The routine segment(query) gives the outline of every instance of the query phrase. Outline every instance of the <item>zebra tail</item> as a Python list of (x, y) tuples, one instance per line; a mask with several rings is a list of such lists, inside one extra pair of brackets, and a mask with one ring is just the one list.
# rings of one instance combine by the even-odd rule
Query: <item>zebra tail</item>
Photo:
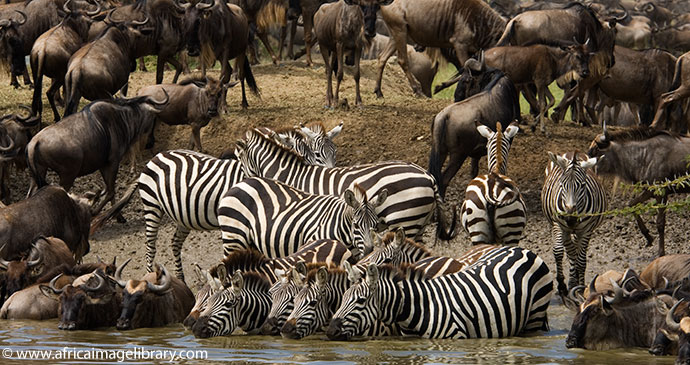
[(429, 166), (428, 171), (435, 179), (442, 199), (444, 198), (445, 190), (443, 186), (441, 171), (443, 162), (440, 156), (440, 144), (442, 143), (438, 137), (437, 139), (434, 133), (437, 127), (440, 129), (439, 138), (441, 134), (441, 131), (445, 130), (445, 126), (447, 119), (444, 114), (443, 116), (437, 116), (432, 120), (431, 127), (432, 144), (429, 159)]
[(436, 214), (438, 222), (438, 226), (436, 232), (437, 238), (446, 241), (448, 241), (456, 237), (457, 233), (456, 231), (457, 215), (457, 207), (455, 204), (453, 207), (453, 215), (451, 221), (450, 227), (446, 227), (446, 220), (443, 211), (441, 207), (440, 197), (438, 197), (436, 207)]

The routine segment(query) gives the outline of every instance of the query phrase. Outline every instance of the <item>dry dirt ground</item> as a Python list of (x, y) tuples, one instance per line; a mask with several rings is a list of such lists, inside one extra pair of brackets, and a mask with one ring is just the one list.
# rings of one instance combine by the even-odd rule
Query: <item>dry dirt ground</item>
[[(263, 126), (274, 128), (293, 126), (299, 123), (322, 122), (328, 129), (344, 121), (344, 129), (335, 141), (338, 147), (338, 166), (389, 160), (405, 160), (426, 167), (431, 144), (430, 125), (434, 115), (452, 102), (448, 100), (414, 98), (398, 64), (389, 65), (384, 73), (383, 100), (374, 97), (375, 61), (364, 61), (362, 65), (362, 86), (364, 107), (354, 107), (354, 83), (348, 68), (340, 96), (350, 101), (350, 109), (328, 110), (324, 108), (326, 82), (320, 57), (314, 57), (318, 65), (309, 69), (303, 61), (284, 62), (279, 66), (264, 63), (253, 68), (262, 97), (249, 96), (250, 109), (240, 110), (240, 86), (235, 87), (228, 94), (229, 113), (213, 121), (202, 132), (202, 142), (207, 152), (215, 156), (232, 147), (248, 128)], [(549, 124), (550, 137), (532, 133), (528, 128), (516, 136), (510, 155), (508, 175), (518, 182), (529, 211), (526, 235), (520, 245), (535, 251), (555, 270), (550, 229), (541, 212), (540, 195), (547, 158), (546, 151), (562, 152), (586, 149), (599, 128), (585, 128), (567, 122), (556, 125)], [(641, 268), (655, 258), (656, 247), (646, 247), (644, 239), (631, 219), (624, 217), (608, 218), (597, 230), (589, 246), (587, 278), (609, 269)], [(131, 277), (144, 274), (145, 231), (140, 198), (136, 196), (124, 212), (127, 223), (110, 222), (91, 238), (91, 252), (84, 260), (95, 260), (95, 254), (105, 259), (134, 259), (125, 273)], [(152, 151), (143, 151), (136, 167), (137, 173), (131, 173), (128, 163), (122, 163), (118, 180), (118, 194), (122, 194), (126, 185), (136, 179), (144, 164), (156, 153), (169, 149), (188, 148), (190, 130), (187, 126), (173, 127), (164, 125), (157, 128), (157, 143)], [(184, 268), (190, 284), (196, 281), (191, 269), (193, 262), (208, 267), (222, 258), (220, 232), (192, 232), (185, 243), (183, 251)], [(688, 214), (668, 213), (666, 253), (686, 253), (689, 234)], [(11, 89), (5, 77), (0, 82), (0, 113), (16, 112), (18, 103), (30, 104), (32, 91), (25, 87), (18, 90)], [(462, 231), (452, 242), (434, 244), (434, 224), (426, 230), (424, 242), (437, 253), (452, 256), (459, 255), (470, 246), (467, 235)], [(159, 233), (157, 261), (173, 268), (170, 242), (175, 227), (167, 220)], [(449, 187), (447, 201), (451, 204), (458, 204), (469, 178), (469, 162), (466, 162)], [(12, 174), (12, 188), (15, 199), (25, 194), (28, 181), (27, 172), (17, 172)], [(101, 176), (94, 174), (77, 180), (75, 192), (93, 190), (102, 184)], [(131, 75), (130, 91), (135, 91), (154, 82), (154, 74), (137, 72)], [(629, 197), (612, 198), (611, 207), (622, 207)], [(46, 102), (44, 116), (53, 119)], [(172, 73), (166, 73), (166, 81), (171, 81)], [(486, 162), (482, 158), (481, 166), (484, 170)]]

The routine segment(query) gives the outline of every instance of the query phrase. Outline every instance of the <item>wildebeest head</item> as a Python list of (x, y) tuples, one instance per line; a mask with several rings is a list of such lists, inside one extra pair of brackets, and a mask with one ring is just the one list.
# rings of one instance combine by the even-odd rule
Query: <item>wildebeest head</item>
[(688, 301), (684, 299), (676, 301), (666, 315), (665, 321), (659, 329), (649, 350), (651, 354), (659, 356), (679, 353), (679, 341), (682, 337), (686, 337), (683, 342), (687, 345), (687, 338), (683, 333), (690, 333), (690, 327), (686, 327), (686, 332), (682, 331), (681, 325), (683, 318), (690, 317), (690, 307)]
[(363, 13), (364, 17), (364, 33), (367, 38), (374, 38), (376, 35), (376, 23), (377, 13), (380, 7), (390, 5), (394, 0), (344, 0), (345, 4), (350, 5), (359, 5)]
[(379, 270), (375, 264), (370, 264), (366, 270), (366, 276), (364, 280), (360, 280), (360, 274), (351, 267), (346, 261), (343, 265), (348, 274), (348, 278), (352, 284), (344, 293), (340, 306), (334, 315), (327, 329), (326, 333), (329, 339), (334, 340), (349, 340), (351, 337), (364, 335), (368, 329), (374, 326), (379, 316), (380, 307), (379, 284)]
[(497, 79), (504, 76), (503, 72), (495, 68), (487, 67), (484, 61), (483, 53), (481, 53), (478, 60), (471, 58), (466, 61), (464, 65), (462, 75), (458, 81), (454, 95), (454, 102), (459, 102), (486, 89), (490, 85), (494, 84)]
[[(598, 157), (592, 157), (585, 160), (580, 160), (577, 153), (573, 153), (570, 159), (564, 156), (558, 155), (548, 152), (549, 157), (555, 167), (562, 171), (558, 184), (562, 187), (559, 190), (559, 195), (557, 207), (558, 213), (564, 215), (571, 215), (575, 214), (583, 209), (586, 202), (586, 192), (585, 190), (587, 169), (594, 167), (598, 161)], [(576, 217), (568, 217), (568, 219), (576, 220)]]
[(25, 259), (10, 261), (0, 258), (0, 271), (5, 271), (7, 294), (9, 295), (26, 287), (32, 283), (43, 273), (44, 267), (42, 254), (37, 250), (34, 241), (30, 254)]
[(680, 365), (685, 365), (690, 364), (690, 316), (688, 316), (687, 310), (679, 321), (676, 320), (673, 315), (677, 307), (686, 300), (682, 299), (680, 301), (676, 302), (666, 316), (666, 324), (668, 327), (670, 333), (666, 333), (670, 338), (672, 340), (677, 341), (678, 351), (678, 355), (675, 364)]
[(66, 15), (61, 23), (72, 29), (84, 39), (85, 41), (88, 36), (90, 26), (94, 21), (93, 17), (100, 13), (102, 9), (102, 5), (97, 2), (97, 8), (92, 11), (81, 9), (74, 10), (69, 7), (73, 0), (68, 0), (63, 5), (62, 9)]
[(294, 307), (294, 298), (298, 293), (307, 274), (307, 269), (304, 262), (297, 262), (293, 268), (286, 271), (280, 270), (276, 270), (277, 281), (273, 284), (269, 290), (269, 294), (271, 298), (271, 306), (266, 320), (261, 328), (261, 333), (267, 335), (278, 335), (280, 331)]
[(578, 312), (575, 316), (569, 333), (566, 339), (566, 348), (580, 348), (602, 350), (622, 347), (641, 346), (645, 347), (651, 344), (657, 329), (656, 324), (660, 323), (660, 318), (668, 309), (662, 298), (656, 296), (652, 290), (636, 290), (629, 292), (619, 286), (615, 281), (610, 280), (615, 294), (613, 298), (601, 293), (594, 293), (578, 307)]
[(57, 276), (47, 285), (41, 284), (39, 287), (42, 293), (48, 297), (59, 301), (59, 311), (60, 321), (57, 327), (62, 330), (75, 330), (88, 328), (91, 324), (88, 323), (87, 311), (92, 310), (91, 306), (105, 304), (115, 299), (115, 289), (109, 282), (102, 270), (99, 269), (92, 273), (84, 275), (74, 280), (74, 282), (59, 289), (55, 287), (55, 283), (62, 274)]
[[(170, 276), (166, 268), (157, 266), (157, 270), (147, 274), (140, 280), (122, 280), (121, 274), (124, 267), (130, 260), (129, 258), (123, 265), (119, 267), (115, 274), (115, 278), (118, 284), (123, 290), (122, 310), (116, 325), (118, 330), (126, 330), (131, 329), (132, 321), (138, 308), (140, 308), (142, 303), (149, 301), (156, 301), (155, 297), (167, 294), (171, 287), (171, 281)], [(146, 309), (142, 308), (140, 311)]]
[[(201, 55), (201, 38), (202, 34), (200, 34), (202, 20), (206, 20), (210, 18), (213, 12), (220, 6), (219, 3), (214, 0), (204, 0), (194, 4), (190, 4), (186, 6), (186, 12), (184, 25), (187, 42), (187, 51), (189, 55), (195, 57)], [(216, 24), (212, 26), (220, 26), (220, 24)]]
[(344, 201), (352, 208), (351, 233), (352, 245), (351, 250), (355, 259), (359, 259), (373, 250), (373, 244), (370, 231), (378, 228), (378, 225), (381, 220), (376, 212), (377, 208), (383, 204), (388, 196), (388, 191), (384, 189), (378, 192), (376, 196), (369, 201), (366, 195), (366, 191), (356, 183), (352, 189), (349, 189), (344, 192)]
[(16, 76), (22, 75), (26, 71), (26, 67), (24, 55), (24, 45), (20, 34), (18, 28), (24, 24), (27, 19), (27, 15), (23, 12), (19, 10), (14, 10), (21, 16), (17, 19), (12, 18), (0, 20), (0, 39), (5, 52), (10, 69), (11, 75)]

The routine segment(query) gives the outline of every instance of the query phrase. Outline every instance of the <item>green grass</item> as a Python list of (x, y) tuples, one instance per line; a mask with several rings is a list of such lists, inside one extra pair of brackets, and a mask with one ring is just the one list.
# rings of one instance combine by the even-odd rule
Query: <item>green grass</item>
[[(432, 84), (432, 92), (435, 86), (451, 78), (456, 74), (457, 70), (452, 64), (447, 64), (446, 67), (441, 68), (437, 73)], [(442, 99), (453, 100), (453, 96), (455, 91), (456, 86), (452, 86), (437, 94), (433, 94), (433, 98)], [(557, 105), (563, 97), (564, 91), (557, 86), (555, 82), (548, 87), (555, 99), (554, 105)], [(529, 105), (521, 93), (520, 98), (520, 107), (522, 115), (529, 114)], [(566, 120), (571, 120), (570, 110), (566, 115)], [(553, 107), (549, 111), (549, 116), (552, 111)]]

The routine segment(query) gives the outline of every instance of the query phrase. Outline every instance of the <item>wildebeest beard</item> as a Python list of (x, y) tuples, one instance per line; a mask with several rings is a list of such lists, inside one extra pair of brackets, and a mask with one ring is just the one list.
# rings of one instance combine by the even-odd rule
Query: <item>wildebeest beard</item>
[(8, 55), (10, 58), (10, 70), (12, 76), (20, 76), (24, 73), (26, 69), (25, 56), (23, 53), (23, 45), (21, 41), (15, 37), (11, 37), (8, 41), (10, 51)]

